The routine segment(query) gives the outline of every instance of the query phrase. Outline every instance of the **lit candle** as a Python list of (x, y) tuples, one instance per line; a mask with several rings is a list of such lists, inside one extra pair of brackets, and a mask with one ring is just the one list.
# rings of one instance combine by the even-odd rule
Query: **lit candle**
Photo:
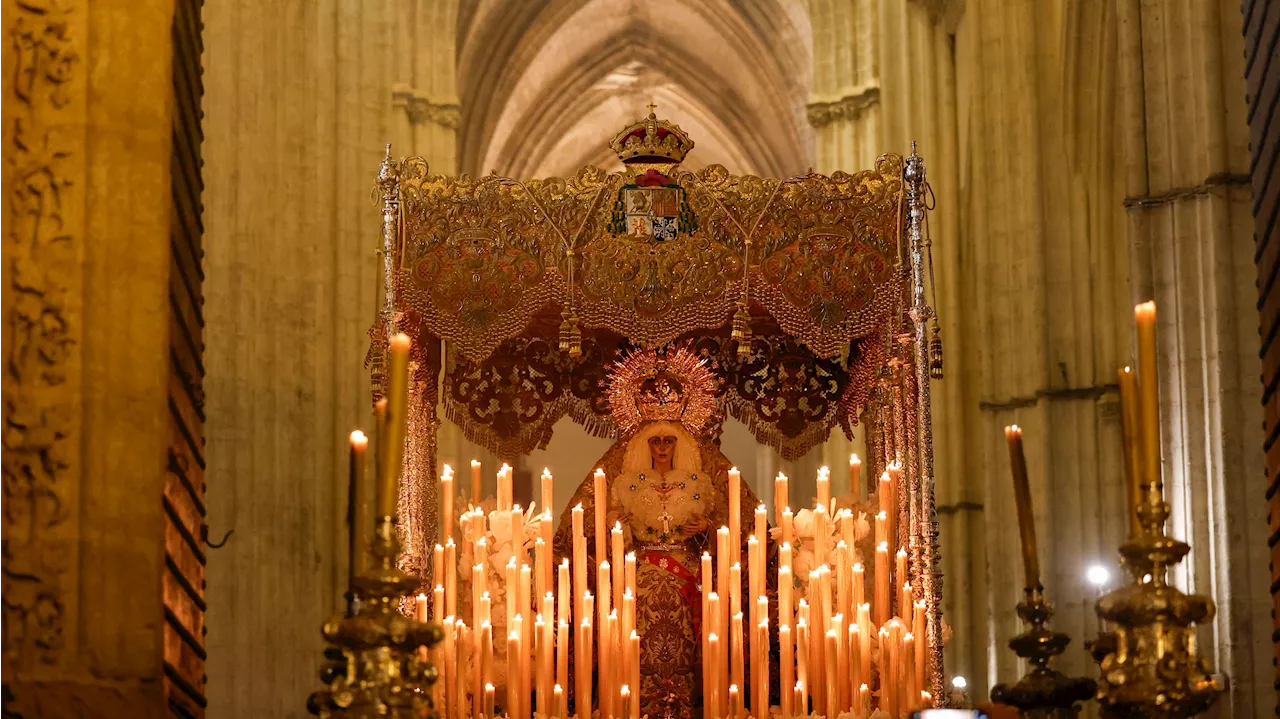
[(367, 521), (362, 500), (364, 493), (366, 455), (368, 440), (362, 431), (356, 430), (350, 434), (348, 505), (348, 583), (348, 592), (355, 596), (355, 579), (365, 569), (365, 552), (363, 548), (368, 539)]
[(553, 554), (553, 537), (554, 530), (553, 519), (550, 511), (544, 511), (539, 522), (539, 533), (545, 548), (545, 560), (539, 558), (538, 572), (543, 578), (543, 592), (553, 591), (555, 580), (555, 568)]
[(448, 539), (444, 548), (444, 556), (445, 560), (443, 582), (445, 605), (445, 616), (457, 616), (457, 579), (458, 575), (457, 560), (457, 546), (451, 537)]
[[(879, 509), (886, 513), (887, 517), (894, 518), (898, 516), (896, 495), (901, 475), (900, 465), (896, 461), (888, 463), (886, 471), (882, 474), (878, 501)], [(890, 533), (884, 541), (895, 542), (895, 526), (891, 524), (887, 527)]]
[(554, 685), (553, 691), (554, 697), (553, 701), (554, 707), (554, 711), (551, 716), (557, 719), (568, 719), (568, 713), (563, 685), (559, 683)]
[(603, 469), (597, 468), (593, 473), (594, 493), (594, 549), (597, 562), (607, 557), (607, 546), (606, 515), (608, 503), (608, 494), (606, 476)]
[[(569, 626), (566, 621), (560, 620), (557, 626), (556, 661), (556, 689), (568, 686), (568, 670)], [(568, 718), (566, 714), (561, 714), (557, 716)], [(567, 700), (562, 696), (559, 700)]]
[[(592, 688), (591, 684), (592, 668), (592, 631), (591, 620), (589, 616), (582, 620), (579, 630), (579, 638), (576, 648), (576, 654), (580, 659), (575, 665), (577, 672), (576, 686), (578, 715), (583, 717), (591, 715), (592, 699)], [(589, 593), (583, 596), (585, 601), (590, 601)]]
[(856, 608), (865, 601), (865, 571), (863, 565), (860, 563), (854, 563), (851, 569), (851, 610), (856, 612)]
[(708, 635), (707, 663), (710, 676), (717, 679), (711, 683), (711, 692), (707, 698), (710, 717), (722, 717), (723, 713), (719, 706), (719, 687), (720, 665), (724, 662), (720, 648), (720, 641), (718, 635), (713, 632)]
[(874, 621), (877, 626), (882, 626), (888, 621), (890, 614), (890, 588), (891, 584), (888, 546), (886, 542), (880, 542), (877, 546), (875, 552), (875, 583), (874, 600), (872, 607), (874, 614)]
[(493, 716), (492, 708), (494, 703), (492, 678), (493, 674), (493, 659), (492, 624), (486, 620), (481, 627), (480, 637), (481, 653), (481, 682), (485, 688), (486, 712), (488, 716)]
[(781, 533), (782, 543), (795, 545), (793, 514), (789, 507), (784, 507), (782, 514), (782, 518), (780, 523)]
[(731, 549), (734, 555), (729, 564), (740, 561), (741, 529), (741, 480), (740, 473), (735, 467), (728, 470), (728, 529), (732, 544)]
[(917, 639), (914, 649), (915, 676), (916, 682), (915, 691), (922, 691), (924, 685), (926, 661), (926, 647), (927, 641), (925, 632), (926, 626), (926, 603), (922, 599), (913, 603), (913, 611), (912, 632)]
[[(826, 705), (830, 716), (837, 715), (839, 706), (838, 683), (846, 680), (844, 676), (835, 674), (838, 663), (838, 649), (837, 634), (835, 630), (828, 630), (825, 635), (824, 646), (825, 650), (824, 657), (826, 666), (832, 669), (832, 673), (825, 685), (826, 693)], [(891, 713), (891, 717), (897, 715)]]
[(826, 507), (831, 507), (830, 478), (829, 467), (823, 466), (818, 469), (816, 481), (817, 493), (816, 504)]
[(621, 716), (626, 717), (630, 717), (632, 710), (632, 699), (630, 689), (628, 685), (623, 685), (620, 690), (621, 712)]
[(829, 545), (829, 516), (825, 505), (817, 504), (814, 510), (814, 524), (815, 562), (819, 564), (826, 564), (829, 560), (828, 555)]
[(1017, 425), (1005, 427), (1006, 438), (1008, 442), (1014, 487), (1016, 510), (1020, 533), (1025, 582), (1028, 589), (1033, 589), (1040, 586), (1039, 568), (1036, 544), (1036, 537), (1027, 470), (1023, 451), (1021, 430)]
[(856, 453), (850, 455), (849, 468), (849, 481), (850, 493), (856, 496), (860, 496), (860, 479), (862, 463)]
[(741, 702), (739, 689), (739, 685), (735, 683), (731, 683), (728, 692), (728, 709), (727, 716), (733, 719), (738, 719), (741, 712)]
[[(625, 579), (626, 587), (630, 589), (633, 593), (637, 590), (636, 575), (637, 566), (636, 563), (636, 556), (634, 552), (628, 552), (625, 557), (626, 564), (625, 567)], [(637, 697), (639, 697), (641, 692), (637, 690)]]
[(858, 652), (860, 667), (860, 673), (864, 682), (871, 682), (871, 660), (870, 643), (872, 636), (872, 631), (870, 615), (870, 603), (864, 603), (857, 606), (857, 624), (859, 632), (860, 644), (858, 648)]
[(379, 518), (395, 516), (398, 497), (398, 486), (407, 429), (408, 377), (408, 359), (411, 342), (408, 336), (402, 333), (397, 333), (389, 339), (390, 357), (387, 390), (385, 461), (380, 468), (381, 474), (376, 488), (375, 507)]
[(634, 700), (631, 706), (630, 719), (640, 719), (640, 705), (642, 701), (640, 678), (640, 638), (636, 631), (632, 630), (629, 635), (628, 641), (630, 653), (629, 664), (630, 672), (629, 681), (631, 686), (636, 687)]
[[(612, 595), (610, 584), (611, 571), (609, 563), (605, 561), (600, 563), (597, 568), (597, 591), (596, 595), (597, 626), (599, 627), (597, 659), (600, 712), (602, 717), (611, 717), (613, 713), (611, 703), (614, 696), (612, 689), (612, 680), (615, 676), (612, 661), (611, 641), (613, 637), (609, 620)], [(602, 542), (599, 546), (603, 548), (605, 546)]]
[[(574, 555), (573, 590), (578, 598), (582, 597), (587, 585), (586, 548), (584, 530), (584, 508), (580, 503), (572, 509), (571, 517)], [(581, 602), (575, 601), (573, 627), (581, 627), (585, 615), (582, 610)], [(575, 692), (575, 699), (581, 699), (581, 692)]]
[(534, 654), (537, 660), (534, 667), (535, 683), (536, 711), (547, 714), (549, 701), (547, 680), (550, 673), (548, 668), (550, 664), (546, 658), (545, 628), (547, 624), (542, 613), (538, 613), (535, 617), (534, 626)]
[(1118, 373), (1121, 408), (1123, 457), (1125, 463), (1126, 485), (1126, 496), (1129, 512), (1130, 536), (1136, 537), (1141, 530), (1138, 518), (1138, 508), (1142, 502), (1143, 465), (1142, 467), (1144, 432), (1140, 425), (1139, 394), (1136, 376), (1127, 365)]
[(621, 606), (621, 598), (627, 586), (625, 567), (623, 532), (620, 522), (616, 522), (614, 527), (610, 530), (611, 552), (610, 556), (613, 575), (612, 580), (615, 606)]
[(861, 631), (859, 625), (856, 621), (852, 621), (848, 624), (845, 634), (845, 640), (843, 650), (847, 658), (848, 670), (852, 680), (849, 686), (852, 690), (848, 701), (853, 709), (857, 710), (857, 704), (856, 687), (870, 678), (862, 673), (861, 650)]
[(911, 632), (905, 632), (902, 639), (902, 658), (901, 662), (903, 678), (901, 690), (903, 694), (903, 709), (909, 711), (913, 710), (919, 698), (919, 691), (914, 673), (915, 638)]
[[(807, 623), (804, 618), (798, 618), (796, 624), (796, 639), (797, 645), (796, 652), (797, 668), (796, 672), (797, 684), (803, 687), (808, 687), (808, 658), (811, 650), (809, 640)], [(796, 711), (797, 715), (808, 716), (807, 697), (802, 696)]]
[(443, 472), (440, 478), (440, 490), (442, 507), (441, 511), (442, 531), (442, 536), (447, 539), (453, 537), (454, 507), (453, 487), (454, 483), (453, 470), (445, 463)]
[[(745, 638), (743, 630), (743, 615), (740, 611), (731, 615), (730, 634), (730, 676), (729, 681), (732, 693), (734, 687), (740, 687), (745, 686), (745, 663), (744, 644)], [(758, 672), (759, 668), (754, 662), (755, 656), (753, 652), (753, 669)], [(753, 708), (755, 707), (753, 696)]]
[(869, 685), (863, 682), (858, 689), (858, 693), (859, 719), (871, 716), (871, 701)]
[(540, 597), (547, 593), (550, 588), (547, 579), (546, 567), (550, 567), (549, 546), (542, 537), (537, 537), (534, 542), (534, 562), (537, 572), (534, 580), (535, 584), (534, 595)]
[(881, 681), (880, 704), (879, 709), (888, 712), (890, 717), (897, 717), (894, 686), (896, 686), (893, 675), (893, 650), (891, 644), (889, 627), (885, 624), (881, 626), (878, 632), (878, 638), (880, 649), (877, 662)]
[(835, 611), (847, 617), (852, 616), (851, 603), (851, 589), (850, 564), (846, 562), (847, 546), (842, 539), (837, 543), (836, 552), (837, 556), (836, 569), (836, 598)]
[(752, 672), (755, 695), (752, 706), (756, 711), (758, 716), (768, 717), (769, 681), (770, 674), (769, 665), (769, 627), (767, 601), (765, 597), (758, 598), (763, 605), (759, 613), (761, 617), (756, 629), (757, 662)]
[(875, 538), (877, 544), (888, 544), (890, 538), (889, 534), (888, 513), (882, 510), (876, 514), (874, 519), (875, 527)]
[[(793, 686), (794, 682), (794, 651), (791, 635), (791, 627), (784, 623), (779, 625), (780, 673), (781, 687)], [(782, 691), (780, 695), (781, 709), (783, 719), (791, 719), (793, 712), (793, 698), (788, 692)]]
[(548, 468), (544, 468), (541, 477), (541, 501), (544, 512), (550, 513), (552, 509), (553, 499), (553, 477)]
[(846, 711), (850, 706), (852, 693), (850, 684), (848, 680), (851, 675), (849, 656), (848, 632), (845, 626), (845, 614), (838, 613), (832, 618), (830, 631), (834, 636), (836, 643), (836, 659), (834, 676), (839, 678), (837, 682), (837, 705), (836, 714)]
[(494, 719), (495, 715), (495, 695), (496, 691), (495, 686), (491, 683), (484, 684), (484, 716), (490, 719)]
[(785, 473), (779, 472), (775, 480), (774, 510), (775, 514), (775, 522), (781, 526), (782, 520), (782, 513), (785, 508), (789, 506), (789, 481)]
[(513, 468), (504, 462), (500, 467), (498, 478), (499, 504), (497, 508), (501, 511), (506, 511), (511, 509), (513, 502), (512, 479)]
[(619, 621), (617, 609), (613, 608), (607, 618), (602, 639), (598, 641), (602, 655), (607, 652), (609, 657), (607, 661), (598, 663), (602, 680), (600, 691), (602, 700), (608, 698), (608, 713), (617, 716), (626, 716), (630, 709), (623, 710), (618, 703), (619, 695), (616, 689), (626, 676), (622, 671), (622, 663), (619, 650)]
[[(791, 704), (794, 708), (794, 713), (798, 716), (804, 717), (808, 715), (804, 693), (804, 682), (796, 681), (791, 694)], [(784, 719), (789, 719), (789, 718), (784, 711)]]
[(1161, 481), (1158, 371), (1156, 339), (1156, 307), (1154, 302), (1145, 302), (1134, 307), (1137, 326), (1138, 353), (1139, 425), (1142, 432), (1142, 450), (1143, 484), (1159, 487)]
[[(569, 561), (566, 557), (562, 562), (559, 568), (557, 598), (558, 602), (557, 611), (557, 620), (560, 622), (568, 622), (571, 615), (571, 598)], [(568, 682), (564, 682), (566, 686)]]
[[(727, 629), (729, 613), (729, 568), (731, 564), (730, 531), (728, 527), (722, 526), (717, 532), (717, 555), (716, 592), (718, 596), (723, 598), (723, 606), (721, 615), (717, 617), (720, 627)], [(723, 630), (717, 633), (723, 637), (727, 638)]]
[(790, 625), (794, 622), (793, 607), (793, 592), (794, 584), (792, 568), (788, 563), (780, 566), (778, 572), (778, 593), (779, 621), (780, 625)]
[(415, 599), (415, 620), (424, 623), (428, 621), (428, 599), (425, 594), (419, 593)]
[(753, 536), (757, 538), (762, 542), (766, 541), (768, 536), (767, 531), (767, 510), (765, 505), (761, 502), (756, 509), (754, 515), (754, 529)]
[(472, 505), (478, 507), (481, 501), (482, 487), (481, 462), (473, 459), (470, 463), (471, 472), (470, 499)]
[[(508, 634), (507, 649), (507, 660), (508, 672), (506, 708), (509, 716), (513, 719), (520, 717), (522, 713), (520, 708), (521, 704), (520, 694), (523, 682), (519, 674), (521, 652), (520, 639), (520, 630), (514, 629)], [(513, 626), (518, 623), (519, 616), (513, 619)]]

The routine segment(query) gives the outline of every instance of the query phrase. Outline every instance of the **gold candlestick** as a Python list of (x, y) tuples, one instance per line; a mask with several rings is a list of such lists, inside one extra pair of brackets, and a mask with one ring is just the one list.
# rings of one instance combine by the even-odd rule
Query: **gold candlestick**
[[(432, 648), (444, 638), (440, 626), (409, 618), (400, 610), (405, 598), (416, 594), (420, 580), (398, 568), (400, 545), (395, 523), (399, 470), (403, 457), (404, 419), (408, 380), (406, 369), (408, 338), (399, 334), (393, 340), (389, 410), (379, 407), (379, 478), (376, 506), (377, 520), (372, 539), (373, 564), (351, 580), (351, 590), (361, 601), (344, 616), (330, 618), (321, 629), (329, 646), (324, 653), (327, 661), (319, 674), (326, 687), (311, 694), (307, 701), (308, 712), (319, 717), (403, 718), (423, 716), (432, 709), (431, 689), (437, 678), (437, 671), (420, 647)], [(353, 516), (353, 533), (358, 522)]]
[(1004, 428), (1010, 452), (1010, 459), (1021, 538), (1025, 577), (1025, 600), (1017, 605), (1017, 613), (1031, 628), (1010, 640), (1009, 645), (1017, 655), (1032, 663), (1032, 669), (1013, 685), (999, 684), (992, 688), (991, 699), (1015, 707), (1028, 719), (1064, 719), (1077, 716), (1079, 708), (1077, 704), (1090, 698), (1097, 687), (1093, 680), (1085, 678), (1071, 678), (1049, 667), (1049, 662), (1064, 651), (1071, 640), (1066, 634), (1049, 630), (1047, 624), (1053, 613), (1052, 605), (1046, 601), (1040, 579), (1033, 510), (1022, 440), (1022, 430), (1015, 425)]
[(440, 626), (408, 618), (400, 610), (401, 601), (417, 591), (419, 580), (397, 568), (399, 542), (393, 519), (385, 516), (378, 523), (373, 540), (374, 566), (355, 579), (355, 590), (363, 602), (357, 614), (329, 619), (322, 628), (323, 637), (331, 645), (324, 655), (332, 661), (320, 673), (327, 687), (311, 694), (307, 702), (308, 712), (319, 717), (417, 717), (432, 708), (431, 687), (437, 679), (437, 669), (418, 651), (419, 647), (433, 647), (443, 639)]
[(1042, 588), (1028, 587), (1024, 602), (1017, 604), (1017, 613), (1022, 620), (1030, 625), (1029, 629), (1011, 640), (1009, 644), (1016, 654), (1032, 663), (1032, 669), (1014, 684), (998, 684), (991, 691), (992, 700), (1015, 707), (1028, 719), (1068, 718), (1078, 716), (1078, 702), (1086, 701), (1094, 695), (1096, 684), (1092, 679), (1068, 677), (1048, 666), (1052, 658), (1062, 653), (1071, 641), (1066, 634), (1049, 630), (1047, 624), (1053, 613), (1053, 606), (1045, 600)]
[(1167, 569), (1181, 561), (1191, 549), (1187, 543), (1167, 536), (1163, 530), (1170, 511), (1163, 497), (1159, 452), (1158, 382), (1156, 373), (1154, 303), (1146, 303), (1136, 308), (1139, 348), (1136, 404), (1133, 382), (1121, 383), (1122, 406), (1138, 405), (1137, 427), (1125, 427), (1126, 455), (1141, 457), (1136, 514), (1138, 526), (1119, 550), (1133, 582), (1101, 597), (1096, 606), (1098, 617), (1111, 624), (1111, 630), (1100, 635), (1092, 650), (1102, 669), (1097, 694), (1105, 717), (1175, 719), (1193, 716), (1208, 709), (1223, 689), (1222, 680), (1210, 673), (1208, 662), (1196, 650), (1195, 625), (1212, 619), (1216, 607), (1208, 597), (1186, 594), (1168, 584)]

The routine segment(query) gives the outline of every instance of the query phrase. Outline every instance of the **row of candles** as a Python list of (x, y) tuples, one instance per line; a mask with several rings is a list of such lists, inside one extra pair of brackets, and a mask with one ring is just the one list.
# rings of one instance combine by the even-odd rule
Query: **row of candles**
[[(812, 537), (796, 537), (795, 516), (788, 505), (789, 480), (781, 473), (775, 482), (775, 536), (779, 546), (776, 632), (771, 629), (765, 574), (768, 528), (765, 504), (755, 508), (753, 530), (746, 543), (748, 594), (742, 597), (742, 556), (731, 538), (741, 535), (741, 474), (730, 469), (728, 523), (715, 532), (716, 553), (701, 556), (702, 615), (701, 648), (705, 717), (768, 716), (771, 642), (777, 641), (780, 712), (783, 717), (848, 713), (863, 719), (879, 708), (894, 718), (932, 702), (924, 688), (926, 665), (926, 604), (910, 586), (905, 548), (889, 554), (900, 541), (893, 521), (902, 471), (893, 463), (879, 480), (875, 529), (874, 584), (868, 597), (864, 568), (854, 547), (857, 536), (855, 512), (832, 503), (829, 470), (818, 470)], [(573, 556), (555, 564), (552, 553), (552, 476), (545, 470), (542, 477), (542, 507), (531, 558), (523, 546), (525, 513), (512, 500), (510, 466), (498, 471), (495, 513), (509, 513), (515, 550), (499, 579), (506, 603), (495, 608), (487, 576), (486, 512), (472, 505), (457, 520), (473, 538), (470, 577), (470, 623), (459, 614), (458, 553), (454, 529), (454, 474), (447, 465), (441, 479), (442, 544), (434, 548), (435, 576), (440, 580), (431, 597), (418, 597), (418, 618), (434, 617), (446, 630), (439, 657), (438, 698), (444, 717), (495, 716), (500, 667), (495, 665), (495, 626), (506, 626), (505, 712), (514, 719), (528, 719), (535, 713), (567, 718), (570, 688), (577, 708), (598, 706), (602, 719), (640, 719), (640, 641), (636, 619), (636, 554), (624, 553), (622, 526), (606, 529), (605, 502), (596, 503), (591, 532), (606, 555), (595, 569), (596, 594), (588, 589), (586, 516), (581, 504), (571, 510)], [(793, 553), (802, 547), (813, 552), (815, 568), (797, 578)], [(606, 474), (598, 469), (594, 476), (596, 497), (607, 497)], [(481, 467), (472, 461), (471, 497), (480, 495)], [(850, 463), (850, 487), (858, 487), (861, 464), (854, 456)], [(571, 686), (567, 654), (571, 645), (576, 657)]]

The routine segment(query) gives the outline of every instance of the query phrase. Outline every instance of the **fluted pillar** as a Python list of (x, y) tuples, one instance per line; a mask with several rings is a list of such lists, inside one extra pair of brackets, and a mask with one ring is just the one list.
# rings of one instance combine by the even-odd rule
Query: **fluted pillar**
[(1192, 544), (1190, 559), (1179, 567), (1177, 582), (1190, 591), (1208, 594), (1217, 602), (1218, 616), (1201, 635), (1201, 647), (1231, 679), (1229, 694), (1214, 708), (1218, 716), (1263, 716), (1273, 704), (1268, 586), (1267, 508), (1261, 500), (1264, 457), (1258, 334), (1252, 319), (1257, 296), (1250, 200), (1242, 21), (1238, 3), (1171, 3), (1125, 0), (1120, 7), (1120, 70), (1124, 85), (1125, 200), (1133, 267), (1132, 299), (1157, 301), (1164, 482), (1172, 510), (1170, 533)]
[(391, 88), (402, 64), (393, 41), (400, 19), (386, 6), (329, 0), (286, 7), (275, 3), (205, 4), (205, 153), (208, 470), (209, 522), (217, 530), (235, 530), (224, 548), (210, 549), (208, 574), (209, 710), (211, 716), (302, 716), (305, 697), (318, 686), (322, 620), (340, 609), (345, 580), (346, 434), (356, 427), (370, 428), (369, 382), (363, 363), (374, 313), (379, 208), (369, 200), (384, 143), (392, 139)]

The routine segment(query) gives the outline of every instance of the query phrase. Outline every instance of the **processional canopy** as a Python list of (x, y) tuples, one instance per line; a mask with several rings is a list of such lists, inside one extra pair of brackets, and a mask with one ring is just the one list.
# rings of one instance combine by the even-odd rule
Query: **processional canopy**
[[(732, 175), (718, 164), (693, 173), (679, 168), (695, 142), (675, 124), (658, 118), (650, 105), (650, 115), (619, 132), (609, 144), (625, 167), (620, 173), (587, 166), (572, 177), (522, 181), (493, 175), (478, 178), (434, 176), (423, 159), (385, 160), (378, 180), (387, 214), (384, 267), (389, 294), (375, 334), (385, 337), (389, 324), (416, 337), (418, 379), (430, 390), (443, 371), (443, 405), (470, 439), (501, 455), (522, 454), (548, 442), (554, 423), (566, 414), (600, 437), (618, 434), (601, 381), (611, 365), (630, 349), (659, 347), (685, 339), (718, 373), (721, 399), (729, 414), (744, 422), (760, 442), (775, 447), (788, 459), (801, 456), (838, 426), (850, 434), (905, 322), (910, 278), (902, 247), (903, 160), (894, 154), (880, 157), (873, 170), (828, 176), (812, 173), (784, 179)], [(375, 341), (370, 358), (378, 391), (381, 343)]]

